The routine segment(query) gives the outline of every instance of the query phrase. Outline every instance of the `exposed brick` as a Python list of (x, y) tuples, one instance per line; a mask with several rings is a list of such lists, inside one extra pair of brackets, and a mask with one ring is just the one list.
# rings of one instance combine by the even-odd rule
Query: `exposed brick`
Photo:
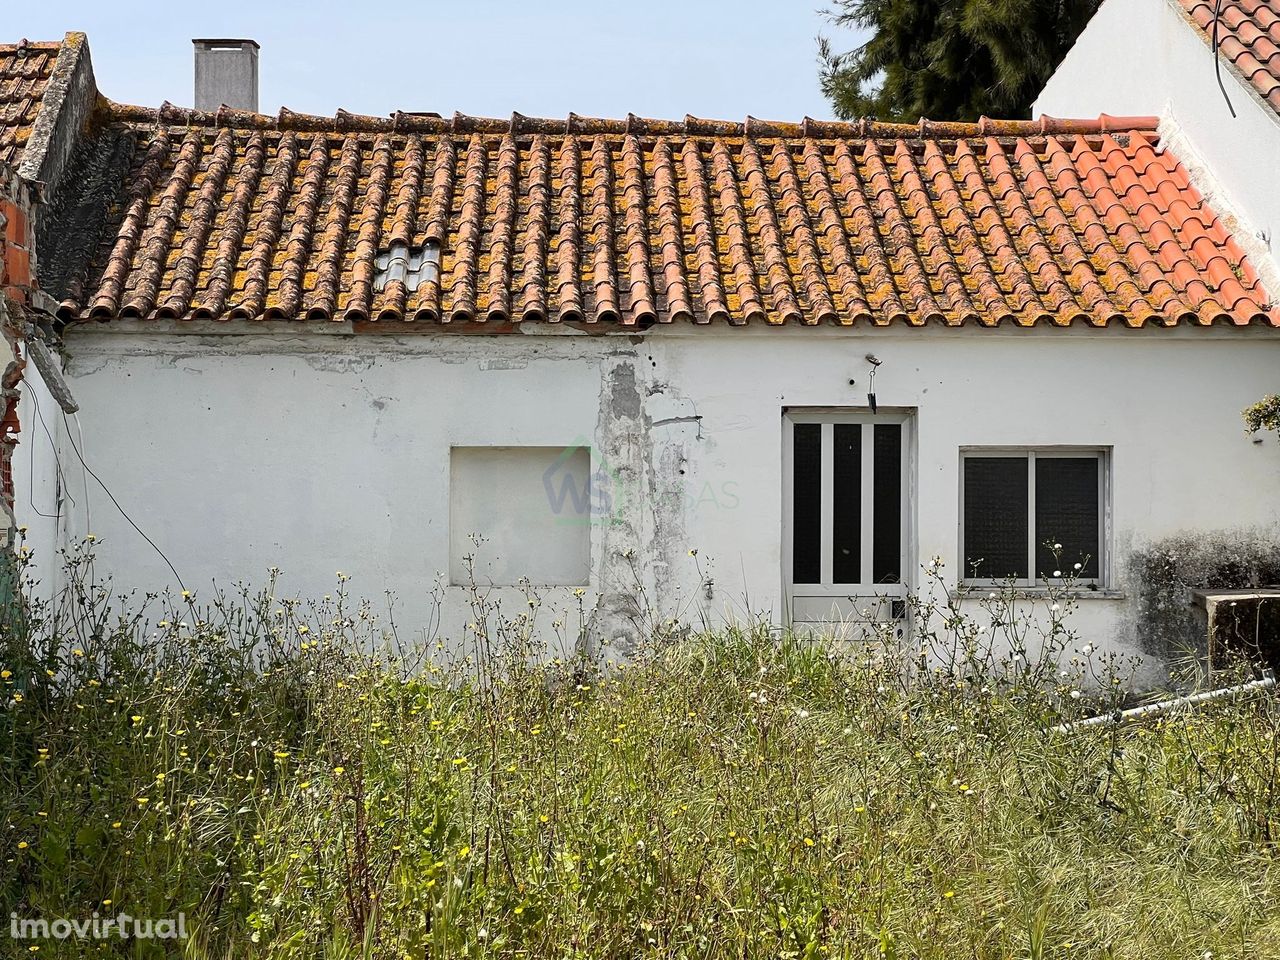
[[(19, 289), (30, 288), (32, 284), (31, 265), (30, 253), (24, 248), (11, 245), (6, 248), (4, 253), (5, 261), (5, 279), (8, 285)], [(20, 299), (24, 301), (28, 299), (28, 293), (24, 292)]]
[(29, 239), (28, 229), (29, 225), (26, 214), (12, 202), (5, 201), (0, 204), (0, 210), (5, 218), (4, 239), (6, 245), (27, 246)]
[(34, 243), (30, 213), (31, 197), (28, 186), (9, 168), (0, 162), (0, 220), (4, 221), (0, 235), (0, 360), (4, 363), (0, 377), (0, 540), (7, 544), (12, 534), (14, 492), (11, 461), (21, 427), (17, 411), (25, 362), (20, 350), (25, 324), (23, 312), (36, 286), (34, 274)]

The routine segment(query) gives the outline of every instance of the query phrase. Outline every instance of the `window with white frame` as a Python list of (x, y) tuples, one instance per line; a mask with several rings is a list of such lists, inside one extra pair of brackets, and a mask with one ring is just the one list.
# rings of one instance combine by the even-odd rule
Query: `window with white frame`
[(784, 419), (784, 571), (787, 582), (792, 620), (815, 621), (837, 618), (890, 619), (899, 615), (909, 573), (910, 412), (901, 411), (838, 410), (788, 410)]
[(1011, 581), (1023, 586), (1073, 576), (1083, 583), (1095, 585), (1105, 582), (1108, 479), (1109, 454), (1105, 449), (1069, 448), (1027, 448), (1019, 449), (970, 449), (961, 452), (961, 575), (968, 582)]

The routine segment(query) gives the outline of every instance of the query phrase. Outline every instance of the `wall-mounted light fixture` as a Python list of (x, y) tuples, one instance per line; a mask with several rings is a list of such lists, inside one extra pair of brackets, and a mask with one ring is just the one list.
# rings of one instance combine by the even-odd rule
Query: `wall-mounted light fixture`
[(874, 415), (877, 411), (877, 404), (874, 386), (874, 379), (878, 368), (883, 362), (873, 354), (869, 353), (864, 357), (871, 366), (870, 374), (868, 384), (868, 392), (867, 397), (870, 410)]

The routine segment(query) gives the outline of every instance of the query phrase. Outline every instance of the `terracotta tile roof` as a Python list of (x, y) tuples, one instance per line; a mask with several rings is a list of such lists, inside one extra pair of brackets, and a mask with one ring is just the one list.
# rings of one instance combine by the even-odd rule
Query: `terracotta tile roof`
[[(1220, 52), (1276, 111), (1280, 113), (1280, 0), (1222, 0), (1218, 32)], [(1179, 0), (1193, 21), (1202, 29), (1207, 39), (1211, 40), (1216, 0)]]
[[(400, 113), (391, 118), (199, 114), (167, 106), (158, 110), (114, 107), (115, 124), (139, 139), (130, 168), (88, 272), (67, 284), (61, 318), (259, 318), (498, 325), (539, 319), (644, 328), (651, 323), (946, 324), (1280, 324), (1245, 254), (1193, 188), (1177, 158), (1155, 149), (1154, 118), (918, 124), (604, 120), (488, 119)], [(440, 270), (411, 291), (403, 281), (376, 282), (375, 257), (391, 244), (440, 246)]]
[(17, 44), (0, 44), (0, 164), (16, 166), (22, 150), (30, 136), (49, 79), (53, 72), (60, 48), (59, 42), (31, 42), (23, 41)]

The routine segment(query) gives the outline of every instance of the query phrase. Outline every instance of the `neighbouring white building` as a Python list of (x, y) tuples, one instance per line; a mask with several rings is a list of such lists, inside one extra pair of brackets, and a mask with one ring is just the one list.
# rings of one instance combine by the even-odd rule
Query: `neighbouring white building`
[(403, 630), (434, 623), (433, 583), (443, 579), (442, 634), (456, 637), (467, 619), (469, 570), (512, 614), (528, 608), (521, 577), (537, 585), (548, 643), (563, 612), (572, 645), (580, 609), (591, 641), (636, 638), (654, 616), (717, 620), (762, 615), (779, 625), (895, 617), (932, 556), (945, 561), (948, 582), (1014, 578), (1031, 594), (1080, 563), (1076, 629), (1100, 646), (1139, 651), (1128, 559), (1140, 546), (1180, 532), (1276, 527), (1280, 448), (1245, 436), (1239, 411), (1276, 387), (1280, 318), (1266, 245), (1232, 232), (1242, 213), (1203, 201), (1199, 169), (1168, 145), (1176, 116), (910, 125), (462, 117), (403, 113), (387, 118), (137, 108), (102, 102), (69, 151), (41, 226), (40, 284), (51, 297), (79, 419), (65, 420), (30, 372), (14, 469), (17, 514), (40, 563), (88, 531), (100, 537), (99, 562), (123, 589), (173, 584), (168, 566), (80, 466), (80, 455), (198, 595), (283, 567), (285, 590), (308, 596), (331, 591), (341, 569), (359, 594), (395, 593)]
[[(1274, 269), (1276, 244), (1280, 242), (1280, 159), (1280, 5), (1273, 0), (1227, 0), (1219, 5), (1212, 0), (1106, 0), (1038, 97), (1033, 110), (1053, 115), (1066, 109), (1076, 116), (1104, 111), (1161, 116), (1160, 135), (1192, 171), (1197, 188), (1228, 219), (1240, 242), (1254, 245), (1260, 266), (1266, 265), (1261, 251), (1271, 254), (1270, 269)], [(1216, 9), (1219, 47), (1212, 48)], [(1276, 289), (1272, 274), (1269, 289)]]

